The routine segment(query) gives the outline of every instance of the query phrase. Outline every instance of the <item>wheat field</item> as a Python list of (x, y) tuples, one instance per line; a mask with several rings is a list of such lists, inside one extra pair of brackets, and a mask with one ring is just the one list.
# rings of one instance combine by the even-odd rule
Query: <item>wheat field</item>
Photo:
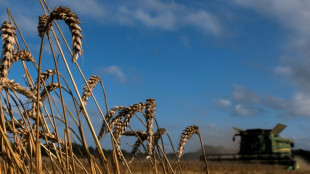
[[(38, 57), (33, 56), (23, 35), (11, 12), (7, 9), (8, 19), (1, 24), (2, 47), (0, 73), (1, 103), (0, 113), (1, 153), (0, 172), (7, 173), (135, 173), (136, 162), (143, 168), (148, 169), (152, 173), (188, 173), (183, 169), (185, 165), (180, 160), (187, 142), (193, 135), (197, 135), (200, 139), (201, 151), (205, 154), (198, 126), (190, 126), (185, 129), (180, 138), (179, 147), (175, 149), (166, 129), (160, 126), (156, 119), (156, 101), (150, 98), (143, 102), (127, 106), (116, 106), (109, 109), (103, 82), (99, 76), (93, 75), (87, 79), (84, 75), (77, 60), (83, 53), (82, 45), (83, 35), (78, 15), (66, 7), (57, 7), (51, 10), (45, 0), (40, 0), (41, 5), (44, 12), (39, 18), (38, 27), (38, 36), (41, 41)], [(102, 125), (100, 129), (94, 127), (87, 107), (89, 102), (95, 105), (101, 116)], [(125, 158), (120, 146), (127, 142), (120, 142), (123, 135), (135, 140), (128, 158)], [(12, 65), (20, 63), (23, 68), (23, 74), (18, 74), (24, 81), (18, 81), (9, 78)], [(162, 136), (167, 137), (174, 153), (174, 158), (168, 158)], [(105, 147), (102, 147), (101, 142), (109, 140), (113, 148), (111, 155), (107, 158), (104, 153)], [(85, 139), (91, 135), (96, 146), (96, 157), (88, 149), (89, 143)], [(64, 21), (72, 36), (64, 36), (60, 27), (57, 23), (58, 20)], [(209, 173), (207, 159), (204, 154), (203, 162), (199, 165), (200, 172)], [(45, 61), (55, 62), (46, 69), (41, 69)], [(145, 160), (141, 161), (135, 159), (137, 152), (142, 153)], [(138, 130), (132, 125), (133, 120), (144, 127)], [(84, 81), (83, 92), (78, 91), (80, 87), (76, 81)], [(51, 57), (45, 54), (44, 44), (48, 47)], [(77, 152), (72, 148), (76, 144), (80, 144), (81, 148)], [(95, 96), (93, 92), (95, 88), (100, 90), (101, 94)], [(99, 104), (96, 98), (104, 98), (104, 104)], [(73, 68), (78, 70), (78, 73), (72, 73)], [(86, 135), (84, 130), (89, 130), (90, 134)], [(58, 57), (60, 62), (65, 66), (59, 66)], [(73, 41), (68, 43), (66, 38)], [(86, 127), (82, 122), (88, 123)], [(84, 154), (82, 159), (81, 156), (83, 150)], [(66, 59), (70, 58), (71, 62)]]

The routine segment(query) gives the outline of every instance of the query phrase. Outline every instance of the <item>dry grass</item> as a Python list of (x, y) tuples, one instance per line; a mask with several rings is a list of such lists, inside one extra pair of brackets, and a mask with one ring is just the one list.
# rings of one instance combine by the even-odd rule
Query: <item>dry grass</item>
[[(251, 163), (229, 162), (215, 162), (211, 161), (213, 162), (209, 162), (209, 172), (212, 174), (293, 174), (291, 173), (298, 174), (308, 174), (310, 171), (301, 169), (297, 171), (289, 171), (285, 166), (277, 165), (267, 165), (255, 163)], [(194, 161), (185, 161), (181, 162), (183, 173), (190, 174), (200, 174), (204, 173), (203, 170), (204, 166), (204, 162), (200, 161), (192, 160)], [(150, 167), (147, 167), (147, 161), (136, 161), (130, 165), (133, 173), (140, 174), (151, 174), (152, 172)], [(159, 173), (164, 173), (164, 171), (159, 171)], [(177, 164), (173, 163), (171, 164), (175, 165)]]

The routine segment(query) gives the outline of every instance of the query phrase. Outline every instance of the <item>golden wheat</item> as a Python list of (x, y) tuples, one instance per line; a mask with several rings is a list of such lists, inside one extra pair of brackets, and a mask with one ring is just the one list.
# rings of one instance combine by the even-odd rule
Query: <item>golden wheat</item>
[(193, 134), (197, 134), (199, 133), (199, 129), (198, 126), (192, 125), (194, 126), (189, 126), (184, 130), (180, 139), (177, 155), (177, 157), (179, 160), (182, 155), (184, 151), (184, 148), (187, 142), (192, 136)]
[[(101, 80), (100, 77), (93, 75), (92, 75), (87, 82), (87, 83), (84, 87), (84, 89), (82, 97), (82, 101), (84, 105), (85, 106), (86, 106), (88, 99), (88, 98), (91, 94), (93, 90), (99, 81)], [(81, 106), (80, 107), (81, 109)]]
[[(57, 7), (51, 12), (44, 0), (40, 0), (45, 15), (39, 16), (38, 30), (41, 41), (38, 66), (12, 15), (8, 9), (8, 15), (13, 24), (5, 21), (0, 28), (0, 33), (3, 41), (0, 65), (0, 139), (2, 160), (0, 164), (0, 172), (11, 173), (18, 171), (22, 173), (77, 173), (81, 171), (85, 173), (99, 173), (110, 174), (110, 167), (114, 173), (120, 173), (118, 161), (123, 161), (129, 174), (131, 170), (124, 157), (120, 148), (122, 136), (129, 136), (136, 140), (132, 146), (132, 150), (129, 156), (129, 162), (132, 162), (141, 146), (144, 148), (145, 154), (154, 173), (158, 173), (160, 165), (165, 174), (176, 171), (172, 167), (164, 149), (164, 141), (159, 145), (159, 139), (165, 134), (170, 138), (165, 128), (160, 128), (156, 120), (156, 103), (154, 99), (150, 98), (143, 102), (127, 106), (116, 106), (109, 111), (102, 82), (99, 76), (92, 75), (87, 82), (77, 63), (78, 54), (82, 55), (82, 31), (79, 26), (80, 22), (78, 16), (67, 7)], [(77, 89), (76, 83), (72, 75), (59, 41), (56, 37), (52, 24), (56, 25), (61, 35), (61, 31), (57, 24), (56, 20), (63, 20), (69, 27), (72, 37), (72, 50), (68, 47), (72, 60), (78, 68), (85, 83), (82, 98)], [(97, 136), (95, 132), (85, 107), (90, 96), (92, 96), (104, 120)], [(82, 114), (85, 118), (91, 131), (99, 153), (100, 165), (88, 148), (84, 132)], [(18, 61), (22, 61), (26, 79), (26, 83), (18, 83), (8, 78), (12, 64)], [(68, 83), (59, 68), (49, 33), (51, 30), (65, 64), (72, 83)], [(45, 71), (41, 73), (41, 65), (47, 58), (42, 59), (43, 47), (46, 35), (54, 61), (54, 65)], [(108, 163), (99, 141), (104, 135), (110, 133), (113, 149), (111, 165)], [(199, 134), (198, 126), (190, 126), (183, 133), (178, 151), (178, 160), (181, 156), (187, 141), (194, 133)], [(103, 91), (106, 104), (106, 115), (104, 115), (96, 101), (93, 91), (99, 81)], [(89, 165), (83, 163), (77, 158), (78, 154), (72, 147), (76, 141), (82, 145)], [(15, 28), (23, 39), (28, 50), (20, 50)], [(138, 119), (138, 123), (143, 125), (143, 131), (136, 131), (133, 127), (137, 124), (133, 124), (135, 115)], [(35, 76), (32, 75), (24, 61), (32, 63), (35, 67), (34, 72), (37, 72)], [(49, 161), (41, 160), (41, 148), (45, 153)], [(69, 96), (72, 102), (64, 102), (64, 96)], [(154, 134), (154, 119), (158, 129)], [(72, 85), (76, 93), (71, 92)], [(68, 45), (63, 36), (64, 44)], [(46, 7), (51, 14), (46, 13)], [(147, 147), (143, 144), (147, 140)], [(57, 75), (57, 81), (53, 78)], [(129, 127), (132, 131), (126, 131)]]

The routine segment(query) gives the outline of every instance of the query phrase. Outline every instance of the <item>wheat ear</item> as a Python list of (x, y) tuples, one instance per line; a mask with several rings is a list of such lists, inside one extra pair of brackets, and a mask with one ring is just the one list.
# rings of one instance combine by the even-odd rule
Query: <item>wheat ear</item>
[(55, 9), (53, 10), (49, 16), (44, 15), (39, 17), (39, 23), (38, 27), (39, 35), (42, 37), (51, 28), (53, 19), (54, 20), (64, 20), (67, 25), (69, 26), (72, 36), (73, 53), (72, 62), (76, 62), (78, 58), (78, 54), (82, 55), (82, 42), (81, 40), (83, 39), (82, 35), (82, 31), (78, 24), (81, 24), (77, 15), (68, 8), (66, 7), (55, 7)]
[(3, 44), (2, 48), (1, 59), (0, 74), (1, 82), (6, 78), (8, 77), (8, 73), (10, 65), (10, 61), (11, 62), (13, 58), (13, 54), (15, 50), (14, 47), (15, 43), (15, 39), (14, 38), (16, 35), (14, 26), (10, 23), (6, 21), (5, 20), (0, 29), (0, 35), (2, 35)]
[[(114, 133), (113, 133), (117, 143), (120, 145), (120, 139), (123, 134), (128, 126), (131, 119), (136, 112), (141, 112), (145, 105), (143, 103), (139, 103), (131, 106), (129, 108), (128, 114), (126, 114), (124, 121), (121, 121), (117, 122), (114, 131), (115, 129)], [(118, 157), (120, 161), (122, 161), (121, 154), (122, 156), (120, 149), (117, 149)]]
[[(41, 81), (46, 81), (49, 77), (54, 75), (56, 72), (57, 71), (53, 70), (47, 69), (46, 71), (41, 73), (40, 78), (41, 76)], [(35, 84), (38, 84), (38, 82), (37, 80)]]
[(148, 134), (144, 131), (127, 131), (122, 134), (125, 136), (133, 136), (138, 137), (136, 136), (141, 137), (146, 137), (147, 135)]
[(130, 164), (133, 161), (139, 148), (143, 142), (147, 139), (147, 135), (148, 136), (146, 132), (140, 132), (142, 133), (137, 132), (139, 137), (138, 138), (133, 146), (133, 148), (129, 156), (130, 157), (129, 162)]
[(181, 137), (180, 140), (179, 146), (177, 154), (177, 159), (181, 159), (180, 158), (182, 155), (184, 151), (184, 148), (187, 142), (192, 136), (194, 134), (199, 134), (199, 127), (194, 125), (190, 126), (188, 126), (183, 132)]
[(47, 86), (46, 87), (41, 93), (40, 96), (42, 102), (47, 96), (48, 94), (49, 93), (54, 90), (60, 87), (60, 84), (58, 83), (53, 83), (51, 84), (50, 84)]
[(109, 124), (107, 125), (103, 122), (101, 129), (99, 133), (98, 137), (99, 141), (103, 136), (104, 135), (105, 135), (108, 130), (108, 127), (111, 128), (118, 122), (127, 115), (129, 111), (129, 107), (123, 107), (118, 113), (111, 121), (112, 122), (107, 123)]
[(119, 142), (120, 137), (122, 136), (128, 126), (131, 119), (136, 112), (144, 112), (141, 110), (145, 108), (145, 105), (143, 103), (139, 103), (131, 106), (129, 106), (128, 113), (127, 113), (125, 118), (124, 121), (120, 121), (116, 123), (116, 125), (114, 129), (115, 130), (114, 133), (116, 140)]
[(157, 128), (159, 129), (155, 132), (154, 137), (154, 145), (158, 145), (158, 142), (162, 135), (167, 133), (166, 129), (164, 128)]
[(35, 94), (31, 91), (22, 86), (18, 83), (15, 83), (14, 80), (4, 80), (2, 83), (2, 87), (7, 90), (10, 90), (15, 91), (25, 96), (29, 99), (31, 99), (35, 100), (36, 98)]
[(147, 131), (148, 135), (147, 140), (148, 140), (147, 145), (148, 149), (147, 150), (147, 158), (150, 158), (152, 155), (154, 147), (153, 144), (154, 140), (153, 133), (153, 119), (155, 116), (156, 107), (156, 103), (154, 99), (150, 98), (146, 100), (145, 107), (145, 115), (144, 115), (146, 119), (147, 125)]
[[(86, 106), (88, 99), (88, 98), (91, 94), (93, 90), (99, 81), (101, 80), (100, 77), (93, 75), (92, 75), (86, 83), (88, 83), (84, 86), (83, 90), (84, 90), (83, 92), (82, 101), (84, 105), (85, 106)], [(81, 106), (80, 108), (82, 108)]]
[(38, 32), (40, 37), (42, 37), (47, 33), (45, 32), (49, 31), (52, 25), (52, 23), (48, 21), (50, 21), (50, 16), (44, 15), (43, 16), (39, 16), (39, 23), (37, 29), (38, 27)]
[(108, 125), (109, 126), (111, 118), (115, 115), (114, 114), (124, 108), (126, 107), (123, 106), (115, 106), (114, 108), (110, 109), (108, 113), (105, 116), (106, 121), (108, 124), (107, 126), (105, 122), (104, 120), (101, 127), (101, 128), (99, 132), (98, 139), (101, 139), (105, 133), (106, 133), (108, 129), (107, 127)]

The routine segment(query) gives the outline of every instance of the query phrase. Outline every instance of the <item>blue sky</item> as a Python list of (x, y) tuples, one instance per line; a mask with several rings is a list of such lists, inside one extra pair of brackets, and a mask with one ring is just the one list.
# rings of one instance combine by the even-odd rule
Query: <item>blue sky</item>
[[(310, 2), (302, 0), (251, 0), (234, 0), (230, 1), (218, 0), (201, 1), (139, 0), (120, 1), (78, 0), (67, 2), (57, 0), (48, 2), (52, 8), (56, 6), (68, 6), (79, 15), (84, 36), (83, 45), (84, 55), (77, 60), (86, 76), (99, 75), (102, 79), (106, 88), (110, 107), (118, 105), (129, 105), (143, 101), (149, 97), (157, 99), (157, 117), (160, 125), (167, 128), (176, 143), (182, 131), (186, 126), (194, 124), (199, 126), (206, 143), (212, 145), (221, 145), (227, 147), (236, 147), (237, 143), (232, 143), (231, 138), (234, 133), (231, 127), (250, 128), (263, 128), (270, 129), (279, 122), (288, 125), (287, 129), (283, 131), (282, 136), (294, 139), (297, 148), (304, 148), (310, 150), (310, 139), (308, 135), (310, 119), (310, 54), (309, 50), (310, 44)], [(36, 29), (38, 18), (43, 12), (38, 1), (30, 0), (26, 2), (15, 0), (0, 0), (0, 21), (6, 20), (5, 6), (10, 9), (21, 28), (34, 55), (38, 55), (40, 41)], [(97, 130), (102, 123), (100, 117), (94, 114), (92, 119)], [(49, 67), (52, 59), (45, 61), (43, 67)], [(198, 143), (191, 141), (190, 145), (198, 149)], [(63, 29), (70, 40), (70, 34), (63, 24)], [(81, 91), (84, 84), (77, 79), (80, 83)], [(11, 77), (18, 79), (12, 72)], [(90, 104), (89, 109), (96, 108)], [(46, 57), (50, 55), (47, 50)]]

